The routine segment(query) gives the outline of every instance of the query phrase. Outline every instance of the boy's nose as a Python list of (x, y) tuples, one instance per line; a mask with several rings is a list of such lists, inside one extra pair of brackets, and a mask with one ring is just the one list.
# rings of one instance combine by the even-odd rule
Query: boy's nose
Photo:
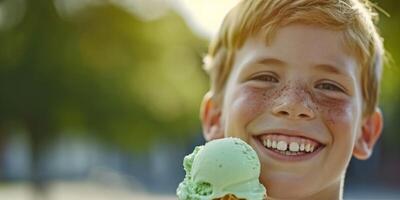
[(272, 108), (272, 112), (275, 116), (282, 117), (290, 119), (298, 120), (299, 119), (309, 120), (314, 118), (315, 114), (313, 110), (304, 102), (285, 101), (281, 103), (277, 105), (276, 105)]

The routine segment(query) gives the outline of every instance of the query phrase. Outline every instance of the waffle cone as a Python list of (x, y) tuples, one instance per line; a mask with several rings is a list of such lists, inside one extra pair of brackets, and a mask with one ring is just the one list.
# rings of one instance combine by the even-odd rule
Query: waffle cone
[(230, 194), (225, 195), (224, 197), (213, 199), (216, 200), (246, 200), (244, 199), (240, 199), (235, 196), (236, 195)]

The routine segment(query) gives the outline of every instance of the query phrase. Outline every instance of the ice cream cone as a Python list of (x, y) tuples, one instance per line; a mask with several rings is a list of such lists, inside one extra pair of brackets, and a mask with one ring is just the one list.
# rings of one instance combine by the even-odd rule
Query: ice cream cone
[(184, 179), (179, 185), (177, 189), (177, 195), (179, 200), (196, 199), (201, 199), (206, 198), (214, 200), (263, 200), (266, 190), (259, 180), (261, 165), (256, 152), (251, 146), (244, 141), (238, 138), (223, 138), (210, 141), (204, 145), (196, 147), (193, 152), (185, 157), (183, 164), (186, 174)]

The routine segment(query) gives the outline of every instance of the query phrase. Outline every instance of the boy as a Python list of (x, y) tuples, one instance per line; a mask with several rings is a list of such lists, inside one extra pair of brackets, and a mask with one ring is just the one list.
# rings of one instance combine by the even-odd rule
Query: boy
[(219, 34), (211, 44), (204, 66), (211, 78), (211, 89), (204, 97), (201, 109), (201, 116), (204, 137), (209, 141), (218, 138), (231, 136), (241, 138), (255, 149), (261, 161), (261, 183), (265, 185), (269, 197), (280, 199), (341, 199), (346, 169), (352, 156), (361, 159), (367, 159), (371, 154), (375, 143), (380, 136), (383, 122), (381, 112), (377, 106), (382, 64), (383, 45), (372, 19), (375, 14), (368, 2), (359, 0), (244, 0), (230, 11), (220, 29)]

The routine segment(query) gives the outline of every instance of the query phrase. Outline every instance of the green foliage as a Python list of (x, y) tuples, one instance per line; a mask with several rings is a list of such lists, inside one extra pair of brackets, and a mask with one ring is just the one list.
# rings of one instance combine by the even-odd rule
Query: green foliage
[[(378, 25), (381, 31), (381, 34), (384, 39), (384, 44), (388, 54), (387, 57), (388, 59), (384, 71), (381, 88), (381, 105), (385, 118), (383, 138), (388, 147), (392, 148), (391, 150), (395, 150), (393, 148), (398, 146), (397, 144), (400, 139), (398, 132), (400, 125), (398, 122), (400, 113), (400, 104), (399, 106), (400, 98), (400, 70), (399, 66), (400, 58), (400, 40), (398, 36), (400, 35), (400, 15), (398, 11), (400, 7), (400, 1), (391, 1), (378, 1), (378, 5), (388, 12), (390, 16), (386, 16), (380, 13), (380, 20)], [(400, 151), (400, 148), (396, 149)]]
[[(201, 97), (206, 90), (207, 80), (201, 69), (201, 56), (208, 44), (193, 35), (180, 17), (172, 12), (155, 21), (145, 22), (122, 10), (111, 6), (102, 6), (90, 8), (71, 18), (64, 20), (58, 16), (51, 1), (40, 1), (30, 4), (23, 22), (12, 30), (0, 32), (0, 42), (2, 46), (0, 53), (0, 126), (6, 127), (17, 124), (27, 129), (35, 137), (39, 139), (49, 138), (66, 130), (75, 130), (95, 134), (106, 141), (131, 149), (143, 149), (156, 137), (181, 137), (195, 132), (199, 127), (198, 113)], [(36, 131), (31, 130), (32, 124), (40, 129)]]

